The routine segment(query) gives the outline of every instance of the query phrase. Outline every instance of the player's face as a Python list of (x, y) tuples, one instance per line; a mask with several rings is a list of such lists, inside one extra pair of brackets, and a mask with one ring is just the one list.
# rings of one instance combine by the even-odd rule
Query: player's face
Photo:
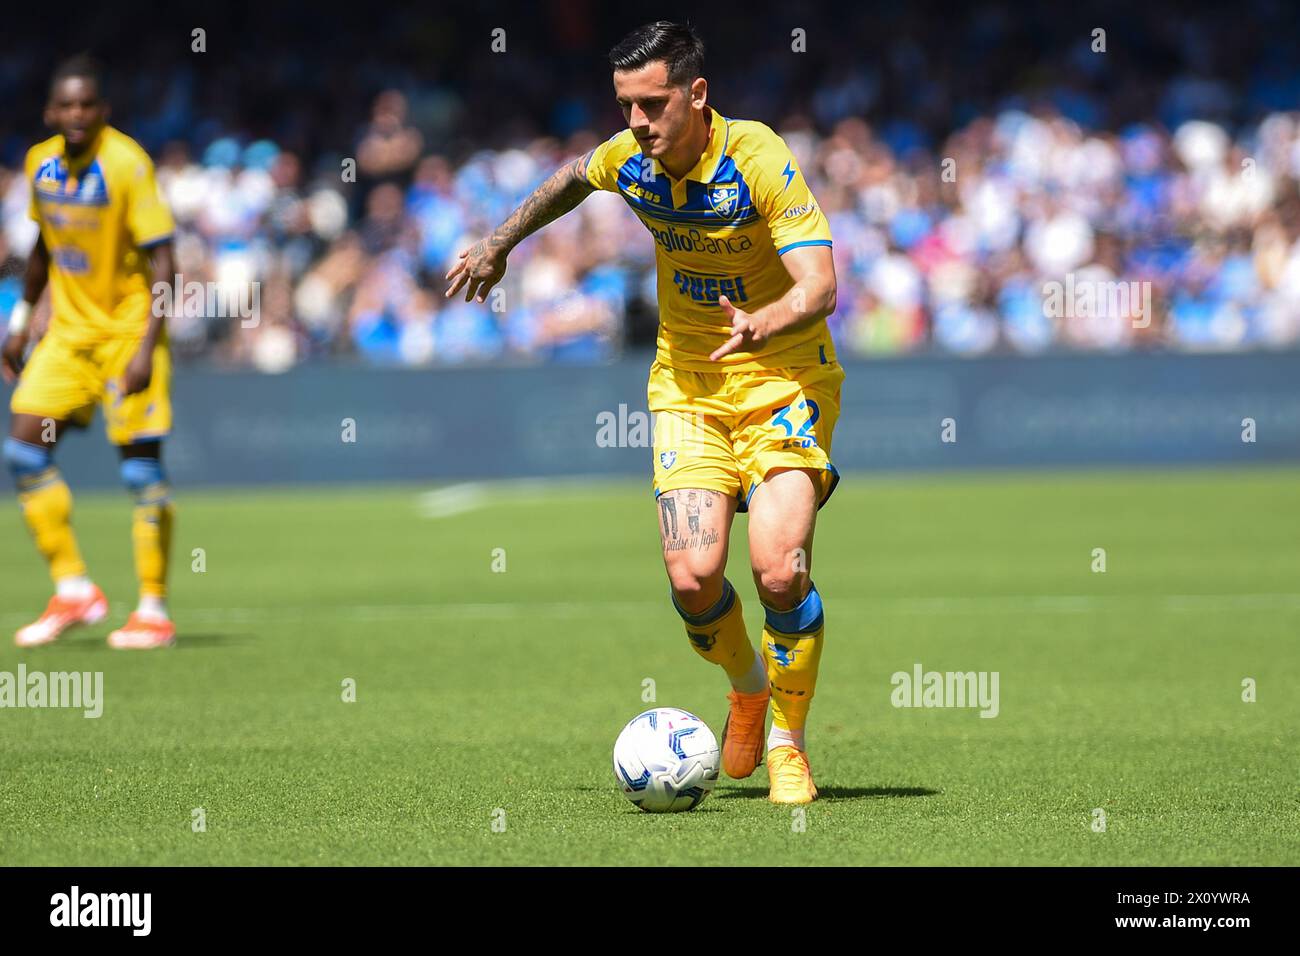
[(643, 154), (658, 159), (671, 152), (685, 141), (691, 126), (694, 111), (702, 110), (705, 103), (706, 82), (699, 77), (688, 87), (669, 85), (667, 65), (659, 60), (633, 71), (616, 71), (613, 75), (617, 100)]
[(70, 152), (78, 152), (93, 140), (105, 123), (107, 114), (106, 104), (100, 97), (96, 82), (92, 78), (68, 77), (56, 84), (46, 110), (46, 122), (63, 136)]

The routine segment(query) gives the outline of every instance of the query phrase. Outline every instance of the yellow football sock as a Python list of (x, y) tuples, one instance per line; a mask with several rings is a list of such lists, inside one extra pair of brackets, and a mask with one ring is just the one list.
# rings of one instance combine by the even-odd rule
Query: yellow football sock
[(85, 575), (86, 571), (71, 525), (72, 499), (70, 490), (56, 467), (51, 466), (36, 473), (22, 476), (18, 482), (18, 498), (24, 519), (33, 536), (38, 550), (48, 563), (52, 579), (56, 582), (64, 578)]
[(140, 491), (134, 511), (132, 532), (136, 570), (141, 596), (165, 598), (167, 593), (167, 576), (174, 508), (169, 499), (169, 489), (165, 481), (148, 486)]
[(811, 586), (803, 601), (792, 610), (782, 612), (767, 608), (762, 643), (762, 650), (772, 694), (773, 730), (785, 731), (801, 742), (816, 685), (824, 635), (824, 618), (821, 600), (815, 586)]
[(692, 615), (684, 611), (673, 597), (674, 605), (685, 622), (687, 635), (695, 651), (703, 658), (723, 667), (732, 683), (742, 682), (754, 666), (755, 654), (746, 631), (741, 602), (731, 583), (724, 578), (723, 595), (713, 607), (698, 615)]

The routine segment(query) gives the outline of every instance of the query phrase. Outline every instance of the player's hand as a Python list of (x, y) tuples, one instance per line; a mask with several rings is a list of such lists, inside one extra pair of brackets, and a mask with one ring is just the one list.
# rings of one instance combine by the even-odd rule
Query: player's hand
[(0, 370), (6, 383), (11, 383), (15, 381), (21, 372), (24, 362), (24, 354), (29, 340), (26, 331), (8, 334), (0, 351)]
[(152, 377), (153, 363), (153, 348), (141, 348), (130, 361), (125, 370), (120, 383), (120, 392), (123, 396), (135, 394), (144, 391), (149, 385)]
[(731, 323), (731, 338), (709, 356), (712, 361), (716, 361), (729, 354), (743, 349), (751, 351), (767, 338), (767, 330), (758, 323), (753, 315), (733, 306), (726, 296), (720, 296), (718, 301)]
[(454, 280), (444, 295), (449, 298), (456, 294), (461, 288), (465, 288), (465, 301), (469, 302), (476, 298), (481, 302), (485, 301), (488, 291), (501, 280), (505, 273), (508, 248), (489, 237), (480, 241), (459, 254), (457, 263), (449, 270), (445, 277), (448, 281)]

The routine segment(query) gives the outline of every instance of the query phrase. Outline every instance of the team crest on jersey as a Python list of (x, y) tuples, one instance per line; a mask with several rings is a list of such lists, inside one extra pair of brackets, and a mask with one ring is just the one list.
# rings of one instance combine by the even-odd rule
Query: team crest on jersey
[(712, 209), (722, 218), (732, 218), (736, 214), (739, 203), (739, 183), (732, 183), (712, 185), (708, 188), (707, 196)]
[(675, 464), (677, 453), (675, 450), (661, 452), (659, 456), (660, 463), (664, 470), (669, 470)]

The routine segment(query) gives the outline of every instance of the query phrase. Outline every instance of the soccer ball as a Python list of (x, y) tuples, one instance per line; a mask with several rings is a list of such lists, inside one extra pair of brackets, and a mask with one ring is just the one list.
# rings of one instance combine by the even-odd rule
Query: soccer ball
[(672, 708), (656, 708), (638, 715), (625, 726), (616, 741), (613, 756), (614, 774), (624, 795), (644, 811), (657, 813), (687, 811), (698, 805), (715, 785), (719, 777), (720, 751), (714, 734), (700, 718), (683, 710)]

